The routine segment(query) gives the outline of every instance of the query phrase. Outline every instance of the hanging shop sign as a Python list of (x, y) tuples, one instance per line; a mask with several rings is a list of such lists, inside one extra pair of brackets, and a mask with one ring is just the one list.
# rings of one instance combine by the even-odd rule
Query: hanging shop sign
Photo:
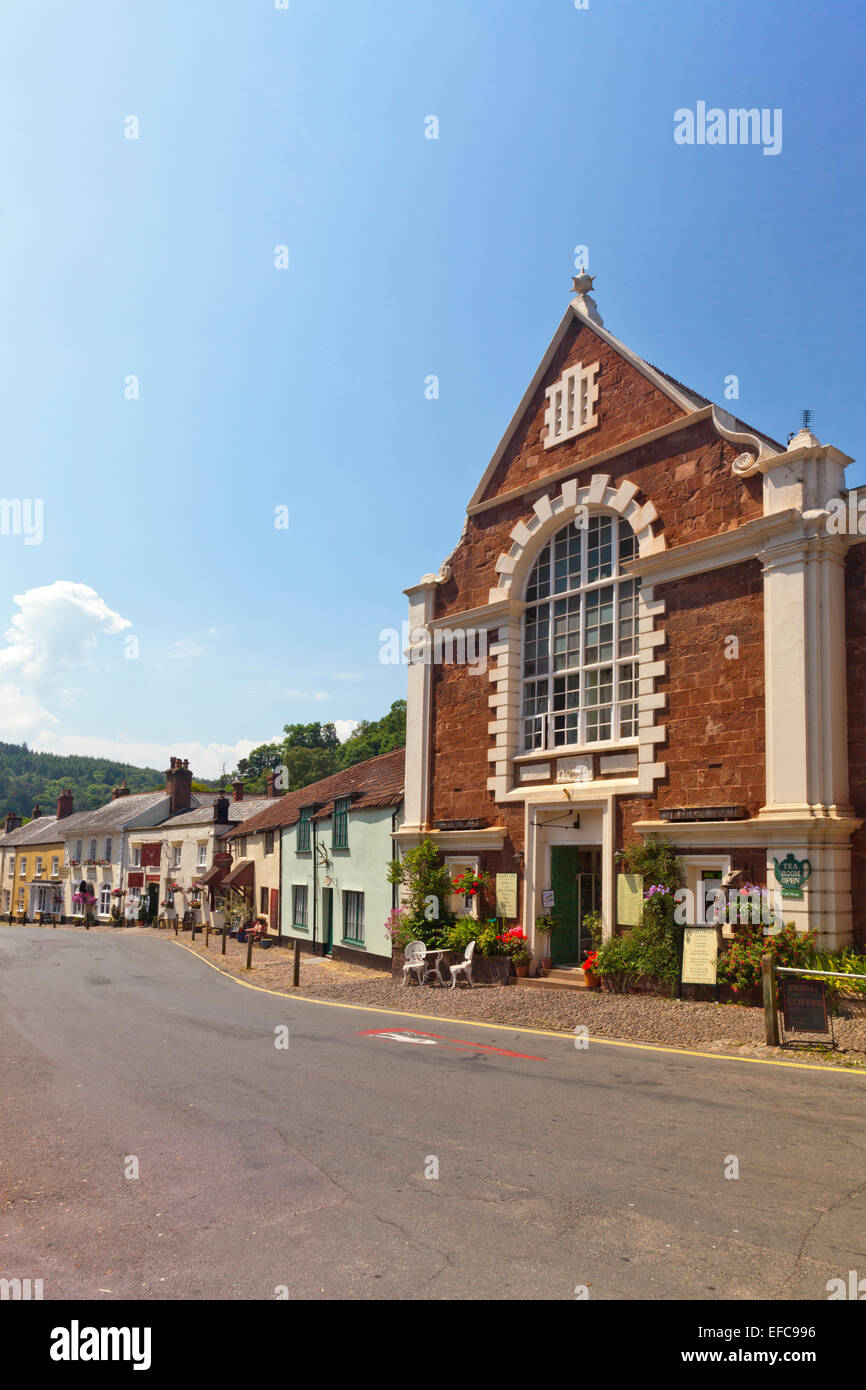
[(774, 858), (773, 862), (776, 879), (780, 886), (782, 898), (797, 899), (803, 899), (802, 887), (812, 874), (812, 866), (808, 859), (799, 860), (790, 852), (781, 862)]

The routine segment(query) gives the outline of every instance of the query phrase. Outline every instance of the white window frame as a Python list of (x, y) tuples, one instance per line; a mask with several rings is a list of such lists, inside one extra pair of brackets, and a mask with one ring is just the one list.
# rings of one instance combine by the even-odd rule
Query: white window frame
[(59, 855), (53, 855), (51, 861), (51, 877), (54, 878), (59, 876)]
[(172, 843), (171, 850), (170, 866), (172, 870), (181, 868), (182, 854), (182, 843)]
[(35, 863), (34, 878), (41, 878), (43, 870), (43, 855), (37, 855), (35, 859)]
[[(637, 538), (628, 523), (611, 510), (595, 510), (585, 528), (568, 523), (549, 536), (537, 553), (524, 590), (525, 609), (521, 627), (520, 670), (520, 745), (517, 754), (569, 752), (639, 746), (639, 581), (622, 572), (622, 565), (637, 554)], [(612, 656), (586, 661), (588, 616), (610, 589), (613, 595)], [(546, 620), (532, 631), (545, 633), (547, 672), (527, 674), (528, 619), (546, 609)], [(603, 522), (610, 524), (611, 570), (604, 577), (590, 578), (590, 554), (600, 553), (602, 541), (591, 552), (590, 539), (598, 536)], [(531, 599), (526, 598), (540, 562), (547, 554), (549, 566), (547, 594)], [(591, 702), (592, 678), (601, 694), (601, 675), (611, 671), (610, 697)], [(557, 545), (564, 544), (566, 587), (556, 590)], [(569, 580), (570, 541), (579, 547), (579, 575), (577, 583)], [(574, 645), (575, 659), (555, 668), (556, 645), (564, 640), (566, 657)], [(597, 737), (598, 727), (605, 713), (609, 713), (610, 731), (607, 737)], [(630, 682), (631, 693), (623, 698), (620, 693), (624, 681)], [(624, 545), (634, 553), (619, 560)], [(578, 704), (569, 703), (576, 692)], [(555, 709), (558, 697), (563, 707)], [(593, 715), (598, 722), (593, 730)]]
[(137, 869), (142, 867), (142, 848), (141, 844), (131, 845), (131, 867)]
[[(469, 916), (477, 919), (479, 914), (479, 906), (478, 895), (471, 896), (452, 893), (449, 898), (449, 904), (450, 910), (459, 916)], [(479, 857), (470, 855), (458, 856), (446, 856), (444, 863), (452, 880), (464, 871), (469, 870), (475, 874), (479, 873)]]
[(206, 867), (207, 861), (207, 840), (201, 842), (197, 842), (196, 867), (201, 868)]
[(104, 858), (110, 862), (112, 858), (113, 841), (111, 837), (106, 837), (105, 843)]
[(100, 884), (97, 905), (98, 916), (107, 916), (110, 914), (111, 902), (111, 883), (104, 882)]

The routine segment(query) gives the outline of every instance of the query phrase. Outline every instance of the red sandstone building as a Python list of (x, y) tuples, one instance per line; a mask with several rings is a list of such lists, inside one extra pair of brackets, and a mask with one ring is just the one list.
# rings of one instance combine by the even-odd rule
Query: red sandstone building
[[(860, 817), (866, 804), (866, 722), (861, 714), (866, 683), (866, 549), (860, 536), (828, 528), (828, 503), (843, 498), (846, 456), (803, 429), (784, 446), (742, 423), (637, 356), (605, 329), (583, 275), (574, 281), (575, 296), (469, 504), (461, 539), (440, 570), (408, 590), (410, 640), (404, 844), (429, 833), (452, 864), (518, 875), (518, 917), (532, 938), (546, 889), (555, 891), (557, 910), (577, 923), (592, 906), (601, 909), (606, 936), (617, 927), (617, 851), (642, 836), (661, 835), (675, 843), (696, 900), (718, 882), (777, 885), (774, 866), (791, 856), (805, 877), (800, 896), (784, 900), (785, 918), (815, 929), (827, 946), (863, 939), (866, 922), (866, 841)], [(486, 635), (488, 664), (429, 660), (433, 641), (456, 631)], [(560, 933), (560, 957), (578, 960), (577, 931)]]

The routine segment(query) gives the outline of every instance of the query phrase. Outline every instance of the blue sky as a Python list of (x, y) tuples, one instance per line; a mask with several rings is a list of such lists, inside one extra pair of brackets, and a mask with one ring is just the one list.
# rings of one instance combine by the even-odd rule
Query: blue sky
[[(810, 407), (818, 437), (862, 458), (863, 118), (858, 102), (866, 19), (850, 0), (816, 6), (803, 0), (595, 0), (579, 11), (571, 0), (290, 0), (183, 0), (7, 0), (0, 18), (0, 121), (4, 130), (0, 206), (0, 423), (4, 497), (44, 499), (43, 543), (0, 534), (0, 738), (156, 763), (177, 751), (207, 776), (290, 721), (375, 719), (405, 692), (405, 669), (381, 664), (379, 632), (404, 620), (403, 588), (439, 565), (458, 539), (465, 506), (568, 303), (575, 245), (587, 245), (605, 325), (652, 362), (782, 440)], [(674, 144), (674, 111), (707, 106), (782, 108), (783, 150)], [(739, 401), (723, 401), (727, 375), (740, 378)], [(425, 399), (425, 378), (439, 376), (439, 399)], [(289, 247), (289, 269), (274, 268), (277, 245)], [(139, 377), (140, 399), (124, 398), (128, 376)], [(439, 140), (424, 138), (428, 115), (439, 118)], [(127, 117), (139, 118), (139, 139), (124, 138)], [(273, 526), (278, 506), (288, 507), (288, 530)], [(859, 461), (848, 482), (866, 481)]]

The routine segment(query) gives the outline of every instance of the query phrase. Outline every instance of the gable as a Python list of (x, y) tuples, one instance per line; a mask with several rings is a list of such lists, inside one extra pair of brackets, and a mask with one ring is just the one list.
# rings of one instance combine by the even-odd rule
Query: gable
[[(640, 359), (607, 331), (584, 316), (574, 305), (570, 306), (470, 503), (471, 507), (574, 464), (577, 471), (582, 462), (648, 432), (699, 412), (707, 403)], [(559, 403), (549, 394), (561, 387), (574, 390), (578, 412), (582, 389), (589, 423), (571, 431), (564, 429), (562, 442), (548, 444), (552, 418)]]

